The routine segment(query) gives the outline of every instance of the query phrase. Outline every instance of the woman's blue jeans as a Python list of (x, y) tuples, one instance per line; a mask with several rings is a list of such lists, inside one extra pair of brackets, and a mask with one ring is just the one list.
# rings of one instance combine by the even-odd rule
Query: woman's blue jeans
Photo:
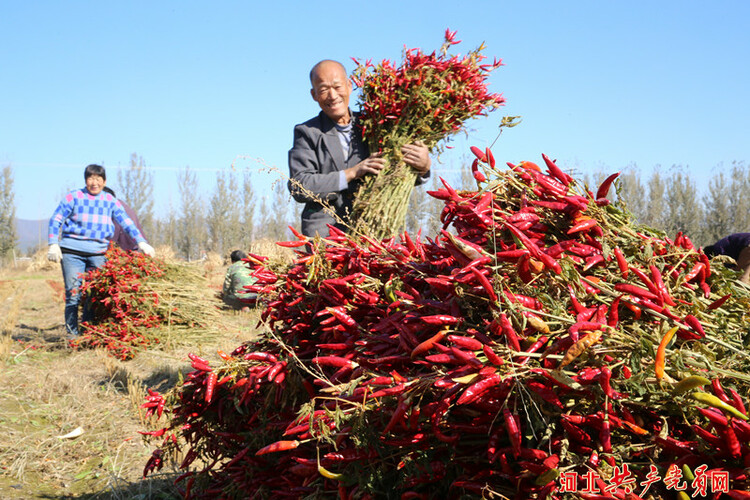
[[(63, 253), (62, 262), (62, 269), (65, 288), (65, 319), (66, 329), (69, 335), (77, 336), (79, 334), (78, 327), (78, 312), (81, 295), (79, 290), (81, 283), (83, 274), (88, 271), (103, 266), (106, 261), (105, 255), (83, 256), (67, 253)], [(91, 314), (87, 301), (84, 300), (83, 308), (82, 321), (86, 322), (91, 320)]]

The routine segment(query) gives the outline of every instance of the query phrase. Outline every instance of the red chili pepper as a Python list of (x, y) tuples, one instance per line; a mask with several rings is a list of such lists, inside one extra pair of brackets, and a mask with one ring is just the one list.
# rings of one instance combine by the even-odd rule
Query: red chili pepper
[(216, 384), (217, 380), (217, 376), (216, 372), (212, 372), (208, 374), (206, 383), (205, 402), (208, 404), (210, 404), (212, 400), (214, 391)]
[(617, 283), (614, 288), (618, 291), (641, 298), (652, 300), (659, 300), (659, 297), (655, 294), (648, 290), (639, 286), (626, 283)]
[(447, 329), (443, 329), (428, 339), (422, 342), (413, 349), (410, 355), (411, 359), (415, 358), (430, 350), (446, 336), (448, 331)]
[(164, 435), (167, 430), (167, 428), (163, 428), (155, 431), (138, 431), (139, 433), (143, 435), (147, 435), (155, 437), (160, 437)]
[(684, 278), (684, 282), (687, 283), (691, 281), (700, 274), (705, 267), (704, 262), (698, 261), (689, 272), (685, 274)]
[(706, 335), (701, 323), (695, 316), (689, 314), (684, 317), (683, 321), (694, 330), (697, 335), (701, 338), (704, 338)]
[(600, 385), (605, 395), (612, 399), (616, 399), (615, 394), (611, 387), (611, 377), (612, 373), (610, 368), (607, 366), (603, 366), (599, 378)]
[(676, 304), (670, 295), (663, 281), (660, 270), (652, 263), (649, 268), (651, 275), (652, 281), (657, 289), (660, 296), (665, 303), (671, 306), (675, 306)]
[(468, 404), (474, 401), (485, 393), (491, 388), (499, 384), (503, 381), (503, 376), (498, 373), (494, 373), (489, 376), (469, 386), (462, 394), (457, 401), (458, 405)]
[(624, 306), (632, 312), (636, 321), (640, 319), (642, 314), (642, 309), (636, 305), (629, 302), (624, 302)]
[(510, 321), (505, 313), (501, 313), (495, 321), (494, 319), (493, 322), (497, 321), (501, 329), (501, 333), (505, 336), (506, 340), (511, 348), (516, 351), (521, 351), (520, 342), (519, 342), (517, 334)]
[(617, 173), (612, 174), (605, 179), (598, 188), (595, 199), (599, 199), (606, 198), (609, 191), (611, 185), (614, 181), (619, 175), (621, 173), (617, 172)]
[(726, 403), (730, 403), (730, 398), (726, 394), (723, 388), (719, 379), (715, 377), (711, 382), (712, 387), (714, 394), (724, 402)]
[(492, 348), (491, 346), (484, 344), (482, 349), (487, 358), (489, 362), (497, 366), (501, 366), (505, 363), (503, 361)]
[(742, 454), (741, 446), (735, 432), (731, 426), (726, 426), (726, 427), (719, 429), (724, 438), (725, 443), (726, 443), (731, 456), (735, 458), (740, 458)]
[[(297, 440), (281, 440), (268, 445), (258, 450), (255, 454), (260, 455), (282, 451), (286, 451), (288, 450), (295, 449), (299, 446), (300, 442)], [(225, 468), (229, 466), (227, 465)]]
[(562, 419), (561, 423), (571, 441), (579, 443), (591, 443), (591, 437), (586, 432), (575, 425), (566, 419)]
[(577, 223), (567, 230), (566, 234), (570, 235), (579, 232), (585, 231), (594, 227), (598, 225), (598, 222), (594, 219), (589, 218)]
[(311, 361), (316, 364), (326, 366), (330, 366), (340, 368), (344, 367), (353, 369), (360, 365), (349, 359), (344, 358), (337, 356), (319, 356), (317, 357), (313, 357)]
[(657, 379), (660, 380), (663, 378), (665, 370), (665, 363), (666, 349), (677, 331), (679, 327), (673, 327), (665, 333), (660, 342), (657, 349), (655, 359), (655, 374)]
[(447, 339), (453, 343), (458, 347), (474, 351), (483, 349), (483, 343), (479, 341), (474, 338), (464, 336), (454, 335), (448, 335)]
[(443, 325), (456, 325), (461, 322), (461, 318), (456, 317), (454, 316), (441, 314), (441, 315), (420, 316), (420, 321), (425, 324), (442, 326)]
[(494, 169), (496, 165), (496, 162), (491, 150), (488, 146), (488, 148), (486, 148), (486, 153), (487, 161), (490, 167)]
[(545, 401), (555, 406), (560, 409), (564, 408), (563, 404), (560, 400), (556, 392), (551, 388), (547, 385), (541, 382), (535, 380), (527, 381), (527, 386), (541, 397)]
[(475, 155), (478, 160), (484, 163), (487, 163), (487, 157), (485, 153), (479, 148), (475, 146), (470, 146), (470, 149), (474, 155)]
[(385, 435), (395, 428), (399, 423), (405, 426), (404, 417), (409, 406), (410, 399), (403, 397), (403, 395), (399, 395), (399, 401), (395, 409), (391, 418), (388, 423), (383, 430), (381, 434)]
[(276, 245), (287, 248), (295, 248), (307, 245), (308, 242), (303, 240), (299, 240), (295, 241), (280, 241), (274, 242), (277, 244)]
[(544, 160), (550, 174), (556, 178), (566, 186), (567, 186), (572, 182), (573, 178), (564, 172), (556, 165), (554, 161), (549, 158), (546, 154), (542, 154), (543, 160)]
[(521, 432), (516, 419), (507, 406), (503, 408), (503, 415), (508, 436), (511, 443), (514, 458), (518, 458), (521, 452)]
[(299, 232), (296, 228), (291, 225), (286, 226), (288, 227), (295, 237), (299, 239), (300, 240), (307, 240), (307, 237)]
[(247, 360), (264, 361), (270, 362), (274, 363), (279, 361), (276, 356), (270, 353), (264, 352), (250, 352), (252, 353), (247, 353), (243, 355), (243, 359)]
[(611, 439), (611, 432), (609, 418), (605, 417), (602, 423), (602, 427), (599, 435), (601, 447), (603, 452), (608, 453), (612, 452)]
[(719, 448), (724, 446), (724, 441), (720, 437), (713, 434), (709, 431), (703, 428), (696, 424), (690, 425), (694, 431), (698, 436), (711, 445), (715, 447)]
[(710, 304), (707, 308), (707, 310), (713, 310), (718, 308), (726, 302), (731, 296), (731, 294), (728, 294), (718, 299)]
[(729, 403), (742, 413), (747, 415), (747, 411), (743, 402), (742, 398), (739, 393), (735, 390), (729, 387), (729, 391), (731, 395), (731, 400)]
[(610, 305), (609, 311), (607, 317), (607, 325), (611, 327), (616, 328), (618, 324), (619, 320), (619, 307), (622, 296), (617, 296)]
[(621, 274), (623, 278), (627, 278), (629, 272), (629, 268), (628, 264), (624, 255), (619, 247), (615, 247), (613, 251)]
[(492, 286), (487, 277), (476, 269), (471, 267), (472, 274), (476, 277), (480, 284), (487, 294), (489, 299), (493, 303), (497, 301), (497, 296)]
[(560, 274), (562, 271), (560, 264), (552, 257), (543, 251), (540, 251), (540, 254), (537, 256), (547, 268), (550, 269), (557, 274)]

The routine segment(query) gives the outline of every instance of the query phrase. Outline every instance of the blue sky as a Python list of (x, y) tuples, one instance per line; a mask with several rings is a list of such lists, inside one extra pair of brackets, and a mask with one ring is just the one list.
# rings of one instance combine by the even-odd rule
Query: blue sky
[(458, 30), (456, 52), (466, 52), (486, 42), (486, 56), (502, 58), (505, 65), (491, 74), (491, 91), (503, 93), (508, 103), (488, 117), (470, 122), (468, 137), (458, 139), (434, 166), (435, 172), (449, 177), (468, 153), (468, 145), (486, 146), (494, 140), (503, 115), (523, 115), (522, 125), (505, 131), (492, 150), (501, 161), (540, 160), (543, 152), (558, 160), (559, 165), (585, 174), (635, 165), (644, 173), (678, 164), (703, 184), (719, 166), (748, 160), (750, 56), (750, 1), (642, 1), (491, 1), (473, 2), (312, 2), (166, 1), (100, 2), (66, 1), (0, 2), (0, 166), (13, 166), (18, 218), (48, 219), (65, 190), (83, 185), (82, 170), (89, 163), (101, 163), (108, 169), (109, 183), (116, 190), (117, 169), (127, 165), (133, 152), (154, 170), (158, 215), (178, 204), (177, 171), (188, 166), (197, 173), (207, 200), (219, 171), (253, 169), (259, 192), (264, 193), (279, 173), (259, 171), (267, 165), (286, 172), (293, 125), (318, 114), (317, 104), (309, 97), (308, 69), (321, 58), (339, 59), (352, 71), (351, 57), (399, 60), (404, 46), (438, 49), (445, 29)]

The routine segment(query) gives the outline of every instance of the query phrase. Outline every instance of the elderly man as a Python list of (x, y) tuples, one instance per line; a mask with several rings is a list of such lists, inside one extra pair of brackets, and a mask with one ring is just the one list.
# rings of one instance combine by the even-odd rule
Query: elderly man
[(750, 233), (734, 233), (719, 240), (712, 245), (707, 246), (703, 249), (704, 253), (710, 257), (717, 255), (725, 255), (731, 257), (736, 263), (738, 268), (741, 272), (740, 281), (750, 285)]
[[(327, 224), (342, 228), (352, 204), (353, 198), (361, 178), (366, 174), (378, 174), (385, 165), (384, 160), (376, 155), (370, 156), (367, 145), (363, 143), (360, 129), (356, 126), (357, 114), (350, 111), (349, 106), (352, 85), (342, 64), (331, 60), (323, 60), (315, 65), (310, 72), (311, 95), (321, 108), (321, 112), (315, 117), (295, 127), (293, 147), (289, 152), (290, 191), (295, 200), (305, 204), (301, 219), (301, 231), (308, 236), (328, 236)], [(431, 163), (428, 148), (420, 143), (405, 145), (402, 150), (405, 162), (420, 173), (421, 178), (428, 176)], [(323, 201), (335, 211), (335, 216), (324, 209)]]

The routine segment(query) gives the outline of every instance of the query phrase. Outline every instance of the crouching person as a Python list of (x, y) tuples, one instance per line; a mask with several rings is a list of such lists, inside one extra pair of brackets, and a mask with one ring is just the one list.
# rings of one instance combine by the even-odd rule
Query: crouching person
[(229, 255), (232, 263), (227, 270), (222, 291), (222, 298), (225, 304), (236, 310), (248, 310), (250, 305), (257, 299), (257, 294), (248, 292), (245, 287), (255, 284), (257, 280), (251, 275), (252, 271), (243, 260), (248, 256), (240, 250), (235, 250)]

